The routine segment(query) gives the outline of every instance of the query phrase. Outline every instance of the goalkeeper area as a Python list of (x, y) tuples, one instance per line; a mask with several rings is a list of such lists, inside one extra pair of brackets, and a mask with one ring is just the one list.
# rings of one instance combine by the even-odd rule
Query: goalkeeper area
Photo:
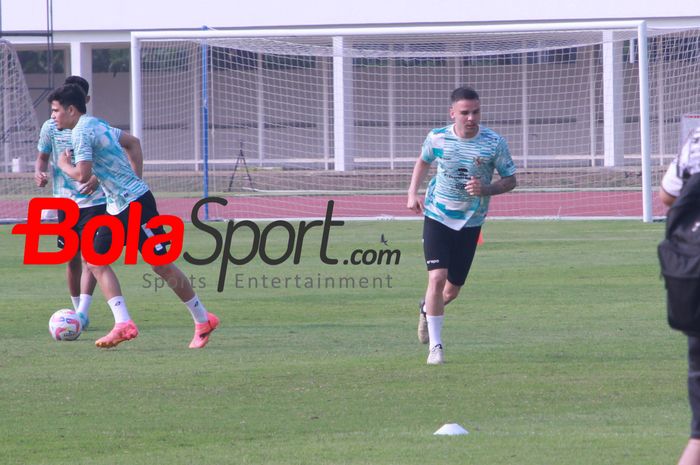
[[(518, 187), (511, 193), (493, 198), (489, 216), (519, 218), (636, 218), (648, 221), (666, 212), (654, 193), (667, 166), (678, 151), (684, 131), (700, 120), (700, 29), (657, 29), (639, 21), (631, 22), (465, 27), (424, 27), (264, 31), (188, 31), (132, 33), (132, 132), (142, 139), (145, 163), (144, 176), (158, 199), (160, 211), (188, 218), (193, 204), (202, 197), (219, 196), (228, 199), (228, 205), (209, 204), (207, 218), (303, 218), (324, 216), (328, 200), (335, 200), (335, 215), (353, 218), (416, 217), (404, 206), (411, 171), (429, 129), (449, 125), (449, 94), (456, 87), (469, 84), (482, 96), (482, 124), (505, 136), (518, 169)], [(5, 171), (0, 188), (0, 218), (24, 217), (28, 199), (46, 193), (34, 188), (28, 174)]]

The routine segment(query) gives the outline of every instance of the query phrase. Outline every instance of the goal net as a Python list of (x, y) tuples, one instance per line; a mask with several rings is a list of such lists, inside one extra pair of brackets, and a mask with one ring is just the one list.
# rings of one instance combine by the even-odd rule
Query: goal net
[[(297, 31), (278, 36), (261, 36), (259, 31), (135, 35), (132, 50), (134, 132), (142, 138), (145, 156), (145, 176), (161, 202), (169, 202), (187, 217), (192, 204), (204, 195), (226, 197), (228, 206), (211, 205), (210, 217), (245, 218), (315, 217), (325, 214), (328, 200), (334, 200), (334, 217), (391, 217), (414, 216), (405, 206), (411, 171), (429, 129), (449, 125), (449, 93), (456, 87), (469, 84), (481, 94), (482, 124), (505, 136), (518, 169), (516, 190), (491, 200), (491, 217), (642, 217), (644, 195), (658, 184), (665, 167), (678, 150), (680, 125), (684, 114), (700, 114), (700, 29), (663, 30), (648, 28), (642, 45), (637, 27), (577, 26), (559, 30), (476, 30), (451, 28), (424, 30), (341, 32)], [(653, 215), (665, 213), (653, 195)]]
[(0, 221), (26, 217), (26, 200), (34, 183), (30, 173), (33, 169), (33, 161), (36, 155), (36, 143), (38, 136), (37, 118), (25, 79), (16, 53), (10, 42), (0, 38), (0, 178)]

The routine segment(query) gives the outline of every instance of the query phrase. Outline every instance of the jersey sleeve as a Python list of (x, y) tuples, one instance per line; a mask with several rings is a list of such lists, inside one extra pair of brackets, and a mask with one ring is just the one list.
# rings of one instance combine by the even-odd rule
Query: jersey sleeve
[(110, 131), (114, 139), (114, 140), (118, 142), (122, 134), (122, 130), (118, 128), (112, 127), (110, 125)]
[(691, 132), (686, 139), (675, 162), (678, 168), (678, 173), (683, 179), (700, 171), (700, 126)]
[(662, 179), (661, 186), (665, 192), (675, 197), (679, 197), (682, 186), (682, 179), (678, 176), (677, 169), (677, 159), (674, 159), (670, 164)]
[(47, 154), (51, 154), (53, 149), (52, 143), (51, 132), (51, 126), (52, 126), (50, 121), (46, 121), (42, 126), (40, 132), (39, 139), (37, 145), (37, 150), (42, 153)]
[(501, 138), (496, 148), (495, 166), (496, 170), (501, 177), (513, 176), (516, 172), (516, 166), (512, 159), (509, 148), (505, 139)]
[(434, 135), (432, 131), (428, 135), (422, 145), (421, 158), (424, 162), (431, 164), (437, 157), (435, 153), (435, 148), (433, 143), (434, 139)]

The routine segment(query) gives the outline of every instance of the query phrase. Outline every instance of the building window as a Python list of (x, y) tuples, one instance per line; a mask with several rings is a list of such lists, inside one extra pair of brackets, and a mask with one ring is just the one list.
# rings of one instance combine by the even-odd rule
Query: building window
[(111, 73), (114, 75), (121, 72), (129, 72), (130, 68), (130, 51), (127, 47), (122, 49), (93, 49), (92, 54), (92, 73)]
[[(48, 51), (28, 51), (18, 51), (17, 54), (22, 67), (23, 72), (26, 74), (47, 74), (50, 69), (48, 65), (49, 60), (48, 55)], [(63, 50), (54, 50), (52, 60), (53, 64), (51, 72), (60, 74), (64, 73), (65, 67), (65, 54)]]

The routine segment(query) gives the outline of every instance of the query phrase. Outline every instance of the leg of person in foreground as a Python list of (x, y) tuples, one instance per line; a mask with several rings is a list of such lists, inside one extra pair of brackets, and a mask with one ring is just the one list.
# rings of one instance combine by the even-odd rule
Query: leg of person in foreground
[(191, 314), (195, 324), (194, 336), (188, 348), (202, 348), (208, 344), (210, 334), (219, 326), (219, 320), (217, 316), (208, 312), (197, 296), (190, 282), (184, 273), (175, 265), (171, 263), (166, 265), (152, 267), (154, 271), (163, 279), (185, 305)]
[(692, 336), (688, 335), (688, 376), (687, 380), (688, 388), (688, 397), (692, 415), (691, 424), (691, 436), (677, 465), (700, 465), (700, 337)]
[(94, 276), (114, 316), (115, 324), (112, 330), (106, 335), (95, 342), (96, 347), (107, 348), (114, 347), (123, 342), (134, 338), (138, 336), (138, 329), (130, 317), (121, 289), (119, 281), (111, 267), (107, 265), (101, 266), (89, 265), (89, 270)]
[(700, 439), (695, 439), (691, 438), (688, 442), (680, 459), (677, 465), (700, 465)]

